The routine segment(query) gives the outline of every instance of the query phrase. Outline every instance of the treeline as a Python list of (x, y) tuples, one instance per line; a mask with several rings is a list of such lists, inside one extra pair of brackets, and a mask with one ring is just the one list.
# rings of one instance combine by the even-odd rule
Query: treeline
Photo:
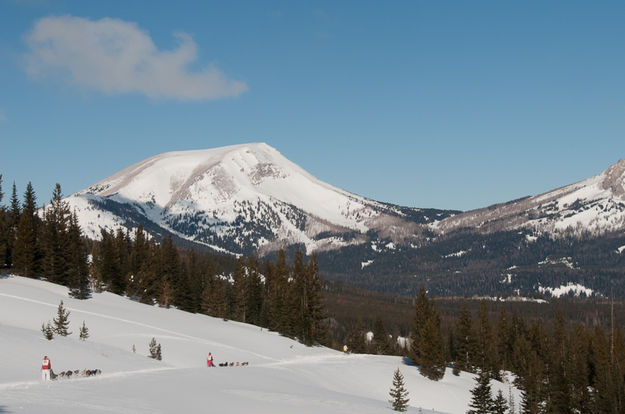
[(291, 266), (287, 263), (284, 252), (280, 252), (275, 262), (268, 261), (262, 262), (255, 256), (237, 259), (234, 272), (224, 273), (219, 271), (210, 254), (179, 250), (173, 243), (171, 237), (166, 237), (159, 243), (147, 238), (140, 225), (132, 235), (119, 229), (116, 233), (103, 231), (101, 241), (94, 244), (92, 251), (92, 277), (95, 290), (105, 289), (118, 294), (124, 294), (143, 303), (156, 304), (165, 307), (174, 306), (181, 310), (249, 323), (268, 328), (299, 340), (308, 345), (327, 342), (327, 319), (322, 293), (323, 284), (319, 272), (315, 255), (306, 262), (301, 252), (296, 252)]
[[(518, 407), (520, 413), (625, 413), (625, 339), (620, 327), (587, 326), (581, 323), (568, 326), (560, 312), (556, 313), (553, 323), (546, 325), (541, 317), (527, 320), (517, 312), (510, 314), (506, 308), (502, 308), (493, 324), (488, 302), (482, 301), (476, 316), (464, 302), (460, 311), (453, 320), (447, 320), (447, 329), (441, 328), (441, 318), (434, 301), (426, 297), (425, 290), (422, 286), (416, 301), (409, 343), (402, 353), (417, 365), (423, 375), (436, 381), (444, 376), (446, 367), (452, 367), (455, 375), (462, 371), (477, 373), (490, 379), (502, 380), (506, 372), (512, 372), (515, 385), (521, 389), (523, 398)], [(381, 348), (372, 346), (378, 337), (379, 342), (390, 341), (382, 326), (380, 337), (376, 332), (370, 340), (363, 331), (347, 337), (353, 349), (373, 353), (391, 353), (398, 348)], [(358, 338), (359, 344), (353, 344), (354, 338)]]
[[(315, 255), (306, 261), (301, 252), (295, 253), (291, 266), (287, 262), (283, 251), (279, 253), (275, 262), (267, 261), (261, 263), (257, 257), (233, 259), (221, 259), (210, 253), (178, 250), (168, 235), (159, 243), (147, 236), (140, 225), (132, 234), (127, 231), (102, 231), (100, 241), (89, 241), (84, 239), (75, 213), (71, 213), (68, 203), (64, 201), (60, 185), (56, 185), (50, 202), (39, 214), (33, 188), (29, 182), (21, 204), (14, 184), (9, 206), (0, 205), (0, 267), (26, 277), (39, 277), (68, 287), (71, 296), (81, 299), (88, 299), (93, 292), (107, 291), (126, 296), (144, 303), (179, 309), (253, 324), (279, 332), (309, 345), (328, 342), (327, 318), (322, 293), (323, 285)], [(221, 265), (225, 262), (232, 265), (232, 271), (224, 272)], [(2, 178), (0, 174), (0, 204), (3, 198)]]
[[(53, 192), (51, 201), (39, 216), (36, 204), (36, 195), (30, 182), (20, 203), (14, 183), (9, 206), (0, 205), (0, 267), (11, 269), (17, 274), (29, 277), (37, 275), (45, 277), (49, 281), (67, 286), (71, 296), (82, 299), (89, 297), (89, 269), (84, 242), (76, 215), (71, 213), (67, 204), (62, 201), (61, 187), (58, 183)], [(2, 184), (2, 177), (0, 174), (0, 203), (3, 199)]]

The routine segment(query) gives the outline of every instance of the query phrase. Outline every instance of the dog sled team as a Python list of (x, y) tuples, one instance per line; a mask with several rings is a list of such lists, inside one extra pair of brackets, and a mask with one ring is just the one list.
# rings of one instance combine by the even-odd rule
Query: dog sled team
[[(89, 369), (63, 371), (58, 374), (54, 373), (50, 359), (45, 355), (42, 361), (42, 381), (48, 381), (60, 378), (85, 377), (95, 376), (101, 374), (101, 370), (99, 369), (87, 370)], [(221, 367), (248, 366), (250, 362), (226, 362), (217, 364)], [(207, 362), (207, 367), (215, 367), (213, 355), (209, 352), (206, 362)]]
[[(225, 362), (223, 363), (218, 363), (219, 367), (224, 367), (243, 366), (248, 366), (250, 362)], [(210, 352), (209, 353), (207, 357), (207, 367), (215, 367), (214, 362), (214, 358)]]
[(55, 374), (52, 368), (50, 359), (45, 355), (42, 361), (42, 380), (45, 381), (55, 380), (59, 378), (71, 378), (75, 376), (88, 377), (97, 375), (101, 374), (101, 370), (97, 369), (89, 370), (86, 369), (70, 371), (72, 370), (64, 371), (60, 372), (59, 374)]

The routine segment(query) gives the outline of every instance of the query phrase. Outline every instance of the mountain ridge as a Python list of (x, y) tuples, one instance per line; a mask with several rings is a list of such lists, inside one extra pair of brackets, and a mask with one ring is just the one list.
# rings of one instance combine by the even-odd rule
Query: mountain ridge
[[(465, 212), (397, 206), (350, 193), (319, 180), (264, 143), (251, 143), (206, 150), (179, 151), (156, 155), (133, 165), (74, 194), (66, 199), (77, 213), (81, 227), (89, 238), (98, 239), (102, 228), (113, 231), (119, 228), (134, 229), (140, 225), (158, 240), (170, 234), (181, 244), (228, 254), (271, 256), (279, 249), (304, 250), (307, 254), (318, 253), (320, 269), (326, 278), (346, 281), (360, 287), (413, 295), (419, 283), (430, 284), (439, 295), (510, 293), (532, 295), (572, 283), (582, 285), (596, 294), (606, 294), (611, 278), (625, 273), (620, 270), (625, 246), (625, 160), (620, 160), (595, 176), (536, 195)], [(571, 263), (570, 267), (557, 268), (556, 263)]]

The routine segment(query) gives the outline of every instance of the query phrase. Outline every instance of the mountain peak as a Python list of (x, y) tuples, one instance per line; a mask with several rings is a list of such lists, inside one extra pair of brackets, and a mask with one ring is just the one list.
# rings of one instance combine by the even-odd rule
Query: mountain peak
[(309, 252), (325, 246), (364, 242), (368, 231), (376, 229), (402, 228), (391, 237), (401, 237), (414, 226), (403, 219), (404, 213), (394, 208), (345, 191), (321, 181), (285, 157), (266, 143), (258, 142), (203, 150), (179, 151), (160, 154), (139, 162), (75, 194), (70, 201), (86, 216), (98, 210), (98, 219), (105, 211), (112, 213), (110, 222), (102, 226), (102, 220), (84, 220), (81, 224), (88, 233), (97, 237), (100, 227), (134, 227), (140, 222), (143, 226), (156, 225), (160, 233), (170, 232), (180, 237), (196, 242), (224, 248), (237, 253), (262, 248), (272, 249), (277, 245), (304, 244)]
[(616, 163), (609, 167), (604, 173), (605, 178), (602, 183), (602, 187), (607, 190), (611, 190), (614, 194), (621, 197), (625, 195), (625, 159), (620, 159)]

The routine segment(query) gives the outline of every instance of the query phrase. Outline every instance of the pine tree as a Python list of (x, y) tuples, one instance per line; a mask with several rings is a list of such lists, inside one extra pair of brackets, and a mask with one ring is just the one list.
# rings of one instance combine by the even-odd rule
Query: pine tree
[(67, 250), (65, 254), (67, 259), (67, 266), (68, 283), (70, 290), (70, 296), (79, 299), (87, 299), (91, 297), (91, 291), (89, 275), (89, 265), (87, 261), (87, 256), (84, 243), (83, 243), (81, 230), (78, 222), (78, 218), (75, 211), (70, 217), (67, 235)]
[(499, 365), (497, 359), (498, 354), (497, 350), (497, 346), (493, 332), (492, 325), (489, 318), (488, 306), (485, 300), (482, 300), (480, 305), (479, 314), (479, 322), (477, 339), (478, 347), (477, 363), (482, 371), (487, 371), (491, 378), (498, 379), (500, 378), (499, 371)]
[(381, 319), (378, 314), (374, 323), (373, 328), (373, 337), (374, 353), (381, 355), (390, 355), (392, 352), (392, 347), (390, 343), (388, 335)]
[(159, 343), (156, 348), (156, 352), (155, 359), (160, 360), (158, 361), (162, 360), (161, 344)]
[(426, 323), (431, 313), (430, 309), (431, 305), (426, 296), (425, 286), (421, 285), (417, 296), (415, 308), (415, 315), (413, 321), (413, 328), (411, 336), (411, 347), (409, 352), (411, 360), (418, 364), (420, 363), (422, 353), (420, 348), (421, 340)]
[(64, 201), (60, 184), (57, 183), (54, 190), (49, 205), (44, 208), (44, 219), (41, 232), (42, 262), (42, 270), (45, 277), (52, 282), (67, 286), (69, 285), (69, 255), (71, 252), (67, 232), (70, 216), (69, 204)]
[(7, 263), (8, 249), (8, 220), (6, 216), (6, 209), (1, 203), (4, 195), (2, 191), (2, 174), (0, 174), (0, 268), (4, 267)]
[(558, 311), (554, 326), (553, 335), (550, 346), (550, 351), (548, 371), (547, 411), (565, 414), (571, 412), (570, 377), (568, 355), (569, 346), (566, 334), (562, 313)]
[(502, 391), (500, 390), (499, 390), (496, 397), (495, 398), (492, 403), (492, 411), (490, 411), (494, 414), (506, 414), (509, 408), (506, 399), (503, 395)]
[(36, 198), (34, 190), (31, 183), (29, 181), (24, 197), (24, 201), (17, 228), (16, 238), (14, 247), (13, 262), (16, 273), (28, 277), (33, 277), (39, 270), (39, 255), (38, 242), (39, 218), (36, 213)]
[(263, 288), (259, 271), (259, 265), (258, 258), (253, 255), (251, 255), (248, 259), (246, 267), (247, 271), (246, 296), (245, 295), (246, 309), (246, 321), (251, 324), (260, 325), (261, 323), (261, 315), (263, 300)]
[(247, 314), (247, 303), (246, 299), (247, 293), (247, 275), (246, 277), (247, 269), (244, 264), (244, 260), (241, 256), (237, 261), (237, 263), (233, 278), (233, 287), (234, 293), (232, 297), (233, 302), (230, 306), (233, 312), (232, 315), (232, 319), (245, 323)]
[(467, 411), (467, 414), (489, 414), (493, 412), (493, 400), (491, 395), (490, 378), (487, 372), (481, 371), (475, 379), (477, 385), (471, 390), (472, 398), (470, 405), (471, 410)]
[(456, 324), (456, 339), (455, 343), (457, 356), (455, 367), (459, 370), (471, 372), (473, 371), (473, 362), (475, 358), (476, 348), (476, 342), (471, 315), (465, 300), (462, 305), (461, 312)]
[(51, 325), (50, 322), (49, 320), (45, 326), (43, 323), (41, 329), (44, 336), (47, 340), (52, 340), (54, 336), (54, 330)]
[(84, 320), (83, 323), (79, 331), (79, 338), (84, 341), (84, 340), (88, 339), (89, 335), (89, 331), (86, 325)]
[(439, 380), (443, 378), (446, 366), (443, 340), (440, 325), (440, 317), (432, 302), (427, 298), (424, 286), (422, 284), (417, 298), (413, 323), (412, 343), (410, 354), (411, 359), (420, 367), (421, 374), (432, 380)]
[(328, 342), (328, 317), (323, 298), (323, 281), (319, 273), (319, 265), (317, 261), (317, 257), (314, 253), (306, 266), (306, 275), (308, 294), (308, 318), (310, 322), (310, 328), (311, 342), (326, 345)]
[(101, 233), (101, 240), (99, 244), (99, 254), (97, 262), (97, 269), (102, 283), (106, 289), (116, 294), (123, 294), (125, 290), (125, 280), (122, 279), (122, 273), (121, 260), (118, 249), (116, 247), (114, 234), (103, 229)]
[(352, 353), (364, 353), (366, 349), (365, 340), (365, 334), (363, 326), (360, 320), (356, 323), (351, 323), (348, 327), (345, 342)]
[(69, 319), (70, 311), (66, 310), (63, 305), (64, 305), (62, 299), (57, 309), (57, 317), (53, 319), (54, 329), (55, 333), (61, 336), (66, 336), (71, 335), (72, 332), (68, 331), (69, 325)]
[(14, 260), (16, 236), (21, 214), (21, 209), (15, 183), (13, 183), (9, 211), (8, 209), (7, 237), (7, 247), (5, 259), (7, 267), (12, 268), (14, 265)]
[(404, 378), (398, 367), (394, 372), (393, 381), (393, 385), (389, 393), (392, 399), (388, 401), (391, 403), (391, 404), (394, 411), (404, 412), (407, 411), (408, 402), (409, 400), (408, 396), (409, 394), (407, 390), (405, 389)]

